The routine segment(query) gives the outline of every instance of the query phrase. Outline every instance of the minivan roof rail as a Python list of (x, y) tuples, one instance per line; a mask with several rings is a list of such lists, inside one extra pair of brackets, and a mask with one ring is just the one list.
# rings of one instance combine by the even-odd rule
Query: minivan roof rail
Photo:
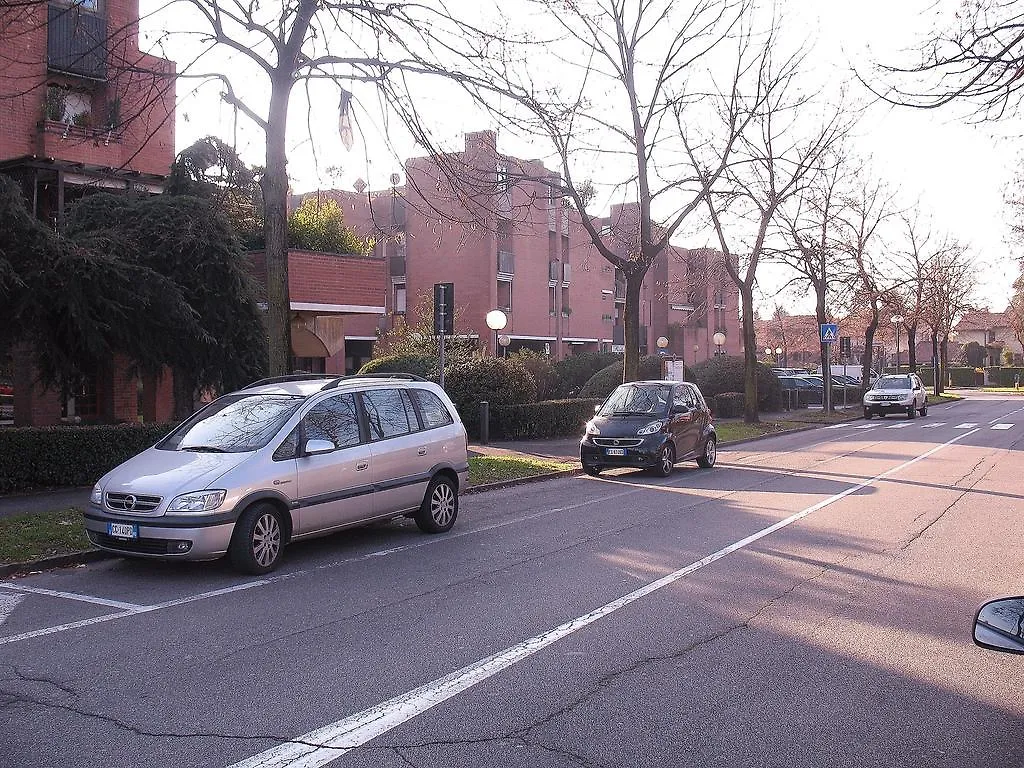
[(328, 382), (320, 391), (336, 388), (346, 381), (371, 378), (372, 379), (394, 379), (425, 382), (427, 379), (414, 374), (408, 373), (397, 372), (393, 373), (376, 373), (358, 374), (336, 377), (336, 380)]
[(296, 373), (265, 378), (251, 383), (242, 388), (243, 390), (260, 386), (278, 383), (308, 380), (332, 379), (345, 378), (336, 374), (326, 374)]

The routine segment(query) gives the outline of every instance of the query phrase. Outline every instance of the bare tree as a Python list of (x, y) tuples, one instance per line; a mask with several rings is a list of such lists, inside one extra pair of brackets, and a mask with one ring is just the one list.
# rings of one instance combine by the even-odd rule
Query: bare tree
[(864, 334), (864, 350), (862, 358), (862, 383), (870, 382), (875, 334), (878, 328), (883, 306), (887, 301), (887, 287), (880, 277), (881, 272), (878, 263), (881, 259), (880, 248), (881, 242), (880, 229), (885, 222), (897, 214), (894, 195), (883, 182), (867, 178), (864, 170), (855, 181), (853, 190), (845, 206), (846, 212), (842, 218), (843, 226), (842, 241), (847, 260), (847, 274), (855, 292), (855, 303), (868, 316)]
[[(625, 282), (624, 344), (624, 381), (638, 378), (641, 286), (650, 267), (691, 216), (703, 206), (708, 193), (727, 168), (738, 139), (780, 86), (792, 76), (799, 61), (795, 56), (773, 71), (768, 62), (776, 47), (776, 27), (754, 31), (752, 0), (644, 0), (634, 3), (605, 0), (566, 3), (559, 0), (532, 0), (530, 19), (539, 29), (555, 30), (557, 36), (544, 44), (550, 59), (509, 46), (498, 55), (482, 48), (466, 65), (465, 87), (502, 123), (523, 136), (543, 139), (553, 148), (559, 170), (543, 180), (560, 200), (563, 196), (575, 208), (596, 251), (620, 272)], [(606, 229), (586, 212), (596, 192), (590, 174), (598, 170), (611, 200), (636, 200), (636, 204)], [(557, 79), (552, 76), (552, 63), (557, 64)]]
[(745, 364), (745, 422), (758, 422), (757, 355), (753, 303), (753, 294), (762, 257), (772, 251), (769, 239), (775, 232), (780, 209), (786, 202), (806, 189), (816, 173), (833, 160), (829, 153), (848, 132), (849, 124), (842, 107), (828, 107), (819, 124), (809, 131), (807, 115), (817, 107), (810, 99), (797, 93), (795, 69), (802, 57), (785, 60), (778, 71), (769, 59), (762, 74), (764, 80), (778, 84), (754, 118), (754, 128), (739, 137), (736, 151), (715, 189), (705, 200), (721, 250), (726, 254), (725, 264), (740, 293)]
[(948, 344), (955, 324), (972, 306), (977, 283), (977, 267), (963, 246), (952, 241), (930, 261), (927, 271), (923, 318), (930, 327), (933, 353), (939, 360), (939, 369), (936, 373), (935, 390), (938, 394), (944, 389), (949, 361)]
[(876, 64), (875, 79), (867, 85), (880, 97), (893, 104), (931, 109), (959, 101), (976, 104), (976, 116), (983, 119), (998, 119), (1016, 114), (1020, 105), (1024, 81), (1024, 6), (1015, 0), (962, 0), (957, 7), (955, 17), (942, 19), (943, 27), (935, 28), (918, 49), (918, 61), (907, 64)]

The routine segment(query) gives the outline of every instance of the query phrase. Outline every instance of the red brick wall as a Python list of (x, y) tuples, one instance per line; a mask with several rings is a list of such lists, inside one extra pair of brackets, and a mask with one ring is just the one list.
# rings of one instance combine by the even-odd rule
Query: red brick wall
[(20, 345), (12, 352), (14, 373), (14, 418), (16, 426), (46, 426), (59, 424), (61, 420), (62, 405), (59, 391), (43, 388), (38, 379), (38, 373), (33, 362), (33, 350), (28, 346)]
[[(0, 160), (31, 154), (76, 162), (166, 175), (174, 156), (174, 63), (139, 53), (137, 37), (138, 0), (104, 0), (109, 39), (108, 78), (105, 84), (47, 71), (47, 3), (29, 5), (0, 34), (0, 106), (4, 118), (0, 123)], [(47, 86), (53, 84), (91, 92), (93, 128), (82, 128), (45, 121), (44, 106)], [(122, 128), (109, 132), (100, 128), (108, 119), (108, 102), (120, 97)]]
[[(380, 307), (384, 305), (386, 277), (386, 268), (383, 260), (372, 256), (343, 255), (294, 250), (289, 250), (289, 293), (291, 302), (368, 306)], [(262, 252), (252, 252), (251, 259), (253, 274), (261, 285), (266, 283), (265, 256)]]

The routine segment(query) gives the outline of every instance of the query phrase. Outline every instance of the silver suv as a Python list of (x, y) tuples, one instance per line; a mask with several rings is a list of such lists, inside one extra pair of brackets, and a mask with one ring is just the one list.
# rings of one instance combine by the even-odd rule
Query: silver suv
[(458, 511), (458, 495), (468, 480), (467, 434), (455, 408), (441, 387), (411, 375), (394, 374), (380, 377), (286, 376), (262, 380), (211, 402), (154, 445), (103, 476), (93, 489), (85, 520), (88, 536), (97, 547), (124, 555), (204, 561), (228, 554), (235, 567), (254, 574), (268, 573), (279, 564), (284, 543), (391, 517), (410, 516), (425, 533), (441, 533), (453, 527)]
[(891, 412), (905, 413), (912, 420), (919, 412), (921, 416), (927, 415), (927, 395), (923, 382), (916, 373), (894, 375), (884, 375), (877, 378), (870, 389), (864, 395), (863, 400), (864, 418), (869, 419), (876, 414), (883, 416)]

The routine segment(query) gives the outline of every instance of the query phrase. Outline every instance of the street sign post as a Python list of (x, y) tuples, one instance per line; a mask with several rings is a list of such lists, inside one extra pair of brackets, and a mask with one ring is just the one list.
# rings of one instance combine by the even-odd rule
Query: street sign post
[(445, 350), (445, 337), (454, 333), (454, 283), (435, 283), (434, 288), (434, 332), (439, 338), (439, 385), (444, 388)]
[(838, 338), (839, 329), (837, 324), (820, 324), (820, 340), (822, 344), (826, 346), (825, 363), (823, 367), (823, 379), (824, 383), (823, 400), (823, 411), (829, 414), (832, 410), (832, 376), (831, 371), (832, 349), (832, 344), (836, 342)]

